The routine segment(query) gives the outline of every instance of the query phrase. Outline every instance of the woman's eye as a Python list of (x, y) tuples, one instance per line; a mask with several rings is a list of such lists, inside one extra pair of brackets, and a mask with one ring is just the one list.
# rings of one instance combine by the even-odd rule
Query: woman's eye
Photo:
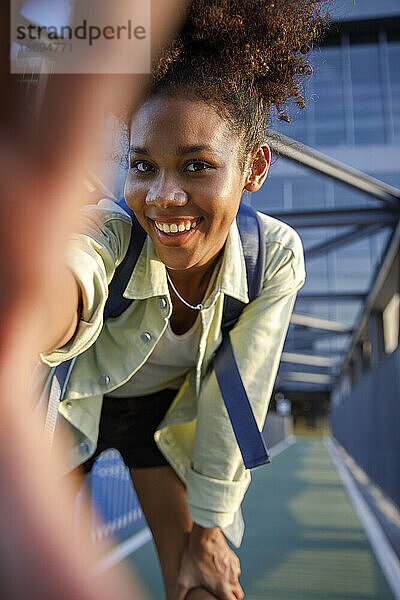
[(211, 166), (204, 162), (200, 161), (194, 161), (190, 163), (185, 167), (185, 171), (194, 172), (200, 172), (209, 168)]
[(131, 165), (131, 169), (134, 169), (140, 173), (146, 173), (150, 172), (153, 168), (153, 167), (150, 162), (144, 161), (134, 161)]

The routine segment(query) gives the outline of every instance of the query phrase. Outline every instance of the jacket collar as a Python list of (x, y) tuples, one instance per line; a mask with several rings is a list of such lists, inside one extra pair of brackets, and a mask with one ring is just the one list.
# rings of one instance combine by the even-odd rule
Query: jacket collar
[[(235, 219), (230, 227), (220, 270), (214, 289), (205, 306), (213, 304), (220, 291), (244, 303), (249, 303), (246, 268), (243, 250), (237, 223)], [(151, 297), (163, 295), (169, 295), (165, 266), (158, 257), (151, 239), (147, 236), (141, 252), (125, 290), (123, 296), (130, 299), (145, 299)]]

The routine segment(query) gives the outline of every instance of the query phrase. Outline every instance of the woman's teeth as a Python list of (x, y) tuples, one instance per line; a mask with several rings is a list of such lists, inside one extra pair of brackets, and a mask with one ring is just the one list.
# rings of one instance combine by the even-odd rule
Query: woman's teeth
[(177, 223), (170, 223), (170, 224), (154, 221), (157, 228), (165, 233), (180, 233), (186, 230), (187, 231), (196, 227), (199, 221), (198, 219), (193, 221), (188, 221)]

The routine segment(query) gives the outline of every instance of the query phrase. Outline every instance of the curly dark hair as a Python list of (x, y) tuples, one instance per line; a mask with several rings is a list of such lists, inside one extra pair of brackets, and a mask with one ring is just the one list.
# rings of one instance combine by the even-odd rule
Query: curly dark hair
[(302, 93), (302, 79), (313, 72), (306, 56), (328, 25), (330, 16), (327, 10), (328, 0), (191, 0), (188, 5), (186, 17), (181, 33), (160, 55), (153, 66), (151, 95), (165, 94), (205, 100), (227, 119), (243, 139), (243, 150), (247, 153), (254, 150), (263, 142), (272, 107), (275, 106), (282, 120), (290, 120), (284, 108), (289, 100), (294, 100), (299, 108), (304, 108), (305, 104)]

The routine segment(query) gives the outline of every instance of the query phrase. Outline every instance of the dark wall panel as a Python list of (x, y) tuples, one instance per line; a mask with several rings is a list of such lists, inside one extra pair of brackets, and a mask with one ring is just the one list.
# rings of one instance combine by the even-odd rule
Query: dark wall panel
[(400, 346), (396, 351), (385, 359), (375, 370), (367, 374), (353, 389), (350, 395), (331, 411), (331, 425), (333, 434), (370, 478), (384, 490), (399, 507), (400, 505)]

